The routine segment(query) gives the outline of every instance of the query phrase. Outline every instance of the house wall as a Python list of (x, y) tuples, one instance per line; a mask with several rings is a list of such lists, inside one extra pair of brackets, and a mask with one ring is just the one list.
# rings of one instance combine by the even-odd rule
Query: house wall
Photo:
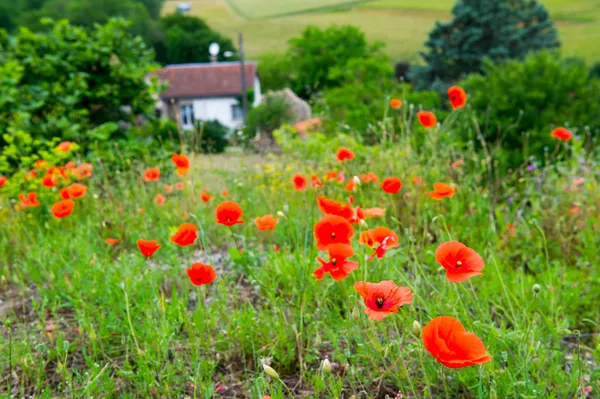
[(243, 123), (243, 119), (240, 118), (234, 119), (233, 108), (238, 106), (238, 100), (234, 97), (224, 97), (222, 98), (213, 98), (193, 99), (194, 118), (197, 120), (211, 120), (216, 119), (225, 126), (233, 129), (240, 127)]

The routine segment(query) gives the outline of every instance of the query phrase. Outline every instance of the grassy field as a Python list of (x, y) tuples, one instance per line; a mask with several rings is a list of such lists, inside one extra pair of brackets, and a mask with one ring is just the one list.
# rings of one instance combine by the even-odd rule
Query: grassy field
[[(453, 0), (384, 0), (362, 1), (334, 0), (312, 0), (308, 1), (294, 0), (283, 1), (275, 0), (191, 0), (192, 14), (204, 17), (213, 28), (235, 40), (238, 31), (244, 32), (248, 57), (257, 57), (265, 53), (284, 51), (290, 38), (299, 35), (307, 24), (326, 26), (333, 24), (353, 24), (364, 30), (370, 40), (380, 40), (386, 43), (389, 54), (393, 60), (404, 59), (414, 61), (418, 60), (418, 53), (436, 20), (449, 20)], [(545, 0), (545, 4), (556, 19), (565, 54), (581, 56), (590, 62), (600, 61), (599, 53), (593, 50), (600, 41), (600, 2), (596, 0)], [(178, 1), (167, 0), (164, 13), (173, 12)]]
[[(304, 141), (289, 133), (280, 137), (284, 153), (278, 156), (248, 156), (239, 153), (193, 157), (187, 176), (176, 175), (170, 159), (157, 159), (150, 165), (133, 162), (130, 169), (113, 172), (97, 161), (89, 178), (68, 168), (54, 188), (42, 187), (41, 178), (50, 166), (86, 162), (77, 152), (53, 154), (46, 165), (38, 165), (38, 178), (9, 177), (0, 190), (0, 393), (3, 397), (190, 398), (371, 398), (488, 399), (558, 398), (593, 399), (600, 390), (600, 241), (600, 187), (597, 155), (586, 154), (579, 141), (557, 142), (545, 165), (522, 169), (502, 179), (486, 171), (494, 160), (471, 150), (459, 154), (452, 144), (456, 129), (473, 129), (468, 108), (454, 112), (439, 126), (425, 131), (403, 107), (395, 124), (388, 120), (379, 145), (367, 147), (347, 136), (330, 137), (314, 134)], [(358, 268), (340, 281), (316, 279), (317, 257), (330, 258), (317, 248), (317, 240), (344, 240), (345, 234), (315, 234), (316, 224), (324, 217), (316, 202), (320, 195), (338, 201), (343, 212), (352, 208), (353, 235), (349, 239)], [(482, 257), (482, 274), (460, 283), (450, 281), (436, 254), (442, 243), (459, 240)], [(364, 301), (354, 287), (359, 282), (391, 281), (412, 291), (412, 299), (380, 321), (369, 318), (364, 310), (387, 308), (388, 293)], [(437, 316), (454, 316), (486, 346), (475, 351), (473, 335), (439, 333), (426, 347), (421, 335)], [(59, 190), (75, 181), (88, 187), (70, 215), (59, 220), (49, 210), (60, 199)], [(245, 223), (227, 227), (216, 222), (218, 204), (233, 200), (241, 206)], [(216, 280), (201, 286), (193, 285), (185, 271), (196, 261), (214, 266)], [(369, 261), (374, 249), (368, 246), (371, 228), (389, 227), (399, 238), (380, 240), (386, 251)], [(174, 233), (184, 222), (193, 224), (198, 236), (190, 246), (175, 245)], [(136, 243), (141, 239), (156, 240), (162, 247), (148, 259), (141, 254)], [(429, 195), (437, 181), (452, 185), (455, 194), (436, 201)], [(399, 177), (404, 184), (396, 195), (383, 191), (379, 183), (389, 176)], [(254, 219), (270, 213), (279, 220), (273, 231), (259, 231)], [(18, 190), (37, 191), (40, 205), (21, 208)], [(432, 345), (440, 350), (437, 357), (475, 364), (464, 368), (446, 368), (432, 356)], [(451, 273), (478, 260), (462, 257), (445, 266)], [(344, 145), (354, 151), (355, 159), (339, 162), (335, 153)], [(358, 208), (382, 208), (385, 214), (364, 219)], [(309, 179), (307, 186), (295, 189), (291, 179), (298, 173)], [(352, 177), (370, 172), (380, 177), (378, 183)], [(144, 170), (160, 165), (160, 175), (153, 180)], [(322, 185), (310, 186), (313, 173)], [(229, 213), (221, 221), (236, 219)]]

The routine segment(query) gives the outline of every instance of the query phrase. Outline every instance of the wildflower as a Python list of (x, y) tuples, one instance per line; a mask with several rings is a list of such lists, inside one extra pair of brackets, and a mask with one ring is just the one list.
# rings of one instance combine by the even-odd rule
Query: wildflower
[(437, 120), (436, 116), (432, 112), (426, 111), (422, 111), (417, 113), (417, 116), (422, 126), (427, 129), (435, 126), (437, 122)]
[(56, 148), (56, 151), (64, 153), (71, 151), (72, 143), (67, 141), (63, 141), (65, 142), (61, 142)]
[(535, 296), (537, 296), (541, 291), (541, 286), (539, 284), (535, 284), (532, 286), (532, 290)]
[(334, 280), (339, 281), (347, 277), (351, 271), (358, 269), (358, 262), (346, 260), (354, 255), (354, 251), (350, 245), (342, 244), (330, 244), (327, 249), (330, 260), (328, 263), (320, 257), (317, 257), (317, 261), (322, 265), (314, 271), (314, 275), (318, 280), (322, 280), (325, 273), (329, 273)]
[(456, 168), (464, 165), (464, 160), (460, 159), (460, 160), (455, 161), (451, 163), (451, 167), (454, 168)]
[[(62, 190), (61, 190), (60, 194), (63, 199), (71, 199), (75, 199), (83, 197), (86, 193), (88, 187), (84, 185), (78, 183), (74, 183), (69, 186)], [(65, 194), (68, 197), (66, 198), (65, 198)], [(66, 194), (64, 192), (66, 189)]]
[(326, 358), (322, 361), (321, 366), (322, 372), (326, 374), (330, 374), (332, 370), (332, 366), (330, 361)]
[(81, 180), (87, 178), (91, 176), (93, 171), (93, 167), (91, 164), (87, 163), (82, 163), (84, 164), (81, 164), (76, 168), (73, 171), (74, 176), (79, 180)]
[(418, 176), (413, 176), (412, 178), (412, 182), (413, 184), (418, 186), (423, 184), (423, 180), (422, 177)]
[(52, 175), (47, 175), (42, 178), (42, 185), (49, 188), (54, 187), (58, 182), (58, 180), (56, 176)]
[(533, 164), (529, 164), (527, 167), (527, 171), (531, 171), (530, 172), (535, 170), (536, 168), (537, 167)]
[(152, 256), (161, 246), (154, 240), (141, 240), (141, 239), (137, 241), (138, 248), (139, 248), (142, 255), (148, 258)]
[(188, 223), (183, 223), (179, 228), (170, 238), (170, 241), (178, 245), (183, 246), (187, 246), (192, 245), (197, 238), (198, 237), (197, 232), (197, 228), (194, 224)]
[(66, 163), (64, 167), (66, 170), (70, 170), (69, 171), (74, 169), (75, 167), (75, 163), (74, 161), (70, 161)]
[(200, 199), (205, 203), (209, 202), (210, 200), (214, 198), (214, 197), (207, 192), (206, 191), (202, 191), (201, 196), (200, 194)]
[(263, 363), (262, 366), (265, 373), (269, 376), (276, 379), (279, 379), (279, 376), (277, 372), (271, 367)]
[(160, 171), (159, 167), (156, 167), (145, 170), (143, 174), (143, 178), (145, 182), (158, 181), (160, 176)]
[(190, 167), (190, 162), (187, 156), (175, 153), (171, 158), (171, 161), (175, 164), (177, 169), (176, 170), (177, 175), (181, 176), (185, 176), (187, 173)]
[(19, 194), (19, 197), (22, 208), (31, 207), (36, 207), (40, 205), (39, 201), (37, 199), (37, 193), (33, 192), (31, 192), (26, 195), (22, 194)]
[(212, 266), (200, 263), (195, 263), (190, 266), (186, 271), (186, 272), (192, 284), (198, 286), (205, 284), (208, 284), (215, 280), (216, 276), (216, 273)]
[(76, 203), (69, 199), (65, 199), (67, 200), (62, 200), (54, 204), (51, 209), (51, 213), (57, 218), (61, 219), (70, 215), (74, 208), (75, 204)]
[(107, 238), (106, 240), (105, 238), (105, 243), (109, 245), (116, 245), (119, 241), (118, 239), (112, 238)]
[(227, 201), (218, 205), (216, 209), (216, 222), (230, 227), (236, 224), (244, 224), (245, 222), (241, 219), (243, 215), (242, 207), (236, 203), (232, 201)]
[(454, 194), (455, 190), (454, 187), (443, 183), (436, 183), (433, 185), (434, 191), (430, 192), (429, 191), (429, 196), (434, 199), (438, 200), (442, 200), (444, 198), (451, 198)]
[(573, 133), (565, 128), (564, 127), (560, 127), (555, 129), (551, 132), (551, 137), (553, 137), (563, 141), (567, 141), (571, 140)]
[(164, 205), (166, 201), (166, 197), (163, 195), (159, 193), (157, 193), (154, 199), (154, 204), (159, 205)]
[(412, 303), (412, 293), (409, 288), (397, 286), (393, 281), (382, 281), (378, 283), (372, 283), (361, 281), (354, 284), (354, 288), (363, 299), (366, 308), (364, 311), (367, 315), (369, 319), (376, 320), (381, 320), (391, 313), (398, 313), (398, 308), (403, 305)]
[(461, 87), (457, 86), (453, 86), (448, 89), (448, 96), (452, 106), (453, 110), (456, 110), (466, 105), (467, 101), (467, 96), (465, 91)]
[(350, 160), (354, 159), (354, 154), (350, 149), (342, 147), (337, 151), (336, 156), (338, 160), (338, 161), (342, 162), (346, 160)]
[(172, 193), (173, 189), (173, 186), (171, 185), (166, 184), (164, 187), (166, 193)]
[(422, 327), (420, 323), (416, 320), (413, 323), (413, 331), (416, 335), (417, 334), (421, 333), (422, 329)]
[(270, 214), (268, 214), (264, 216), (259, 218), (255, 218), (254, 222), (257, 227), (260, 231), (274, 230), (279, 221), (279, 219), (275, 218)]
[(176, 190), (180, 191), (184, 189), (185, 187), (185, 183), (183, 182), (177, 182), (175, 186)]
[(314, 174), (312, 175), (311, 176), (311, 187), (314, 189), (318, 187), (323, 187), (323, 183), (320, 180), (318, 176), (319, 175)]
[(350, 245), (350, 240), (354, 233), (354, 229), (350, 223), (343, 217), (335, 215), (326, 215), (316, 223), (314, 227), (314, 236), (316, 240), (316, 245), (319, 250), (326, 251), (329, 245), (338, 243)]
[(384, 257), (387, 250), (400, 246), (398, 236), (395, 232), (385, 227), (378, 227), (373, 229), (362, 232), (359, 239), (359, 243), (372, 247), (378, 244), (373, 254), (368, 258), (368, 262), (376, 256), (380, 259)]
[(490, 362), (491, 358), (486, 352), (484, 344), (475, 334), (467, 332), (463, 325), (455, 318), (447, 316), (441, 316), (435, 318), (424, 327), (421, 334), (422, 340), (426, 350), (439, 362), (450, 368), (460, 368)]
[(300, 174), (293, 175), (292, 182), (296, 191), (304, 191), (307, 185), (307, 180), (304, 176)]
[(396, 177), (388, 177), (390, 178), (386, 178), (380, 186), (386, 193), (395, 194), (402, 188), (402, 183), (400, 179)]
[(229, 196), (229, 193), (227, 189), (224, 189), (222, 192), (222, 196), (226, 198)]
[(435, 259), (446, 271), (446, 277), (449, 281), (457, 283), (465, 281), (474, 276), (479, 276), (483, 275), (480, 271), (484, 269), (484, 263), (482, 258), (476, 251), (457, 241), (452, 241), (441, 244), (437, 249), (435, 255)]
[(335, 171), (328, 171), (324, 177), (323, 177), (325, 181), (333, 180), (338, 179), (339, 181), (339, 173)]
[(580, 212), (580, 207), (576, 205), (574, 205), (568, 210), (568, 214), (570, 215), (574, 215)]
[(364, 215), (364, 219), (372, 218), (376, 218), (385, 216), (385, 210), (384, 208), (380, 208), (374, 207), (376, 208), (367, 208), (363, 210)]
[(400, 108), (402, 105), (402, 101), (399, 99), (392, 99), (391, 98), (390, 103), (391, 108), (396, 109)]
[(345, 190), (349, 192), (351, 192), (355, 189), (356, 185), (356, 182), (352, 179), (353, 180), (349, 180), (345, 187)]
[(6, 184), (7, 180), (8, 179), (4, 176), (0, 176), (0, 187), (2, 187)]
[(363, 183), (377, 182), (379, 179), (379, 177), (372, 172), (368, 172), (367, 174), (361, 174), (361, 176), (360, 177)]

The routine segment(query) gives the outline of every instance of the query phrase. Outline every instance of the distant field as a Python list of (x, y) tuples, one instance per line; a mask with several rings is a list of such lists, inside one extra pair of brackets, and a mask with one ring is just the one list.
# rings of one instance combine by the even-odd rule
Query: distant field
[[(284, 51), (290, 38), (299, 35), (307, 24), (312, 24), (323, 27), (333, 24), (351, 24), (360, 27), (367, 35), (370, 40), (379, 40), (385, 42), (388, 53), (393, 60), (405, 60), (416, 61), (429, 32), (437, 20), (449, 20), (454, 0), (256, 0), (187, 0), (192, 6), (191, 14), (204, 18), (216, 30), (234, 39), (239, 31), (244, 32), (246, 51), (249, 57), (256, 57), (266, 53)], [(600, 0), (547, 0), (543, 2), (557, 22), (564, 54), (584, 57), (589, 63), (600, 61), (600, 52), (596, 50), (600, 41)], [(173, 12), (180, 1), (167, 0), (163, 13)]]

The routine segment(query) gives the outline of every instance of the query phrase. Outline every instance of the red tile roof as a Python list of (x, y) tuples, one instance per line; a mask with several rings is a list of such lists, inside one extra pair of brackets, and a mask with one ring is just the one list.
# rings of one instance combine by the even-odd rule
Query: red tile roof
[[(170, 65), (152, 74), (158, 77), (158, 79), (167, 83), (167, 88), (160, 94), (160, 98), (183, 98), (225, 96), (236, 96), (242, 94), (241, 85), (241, 70), (239, 62), (225, 62), (221, 63), (206, 63), (190, 64)], [(257, 65), (253, 62), (247, 62), (245, 65), (246, 81), (246, 88), (254, 88), (254, 78), (257, 74)]]

